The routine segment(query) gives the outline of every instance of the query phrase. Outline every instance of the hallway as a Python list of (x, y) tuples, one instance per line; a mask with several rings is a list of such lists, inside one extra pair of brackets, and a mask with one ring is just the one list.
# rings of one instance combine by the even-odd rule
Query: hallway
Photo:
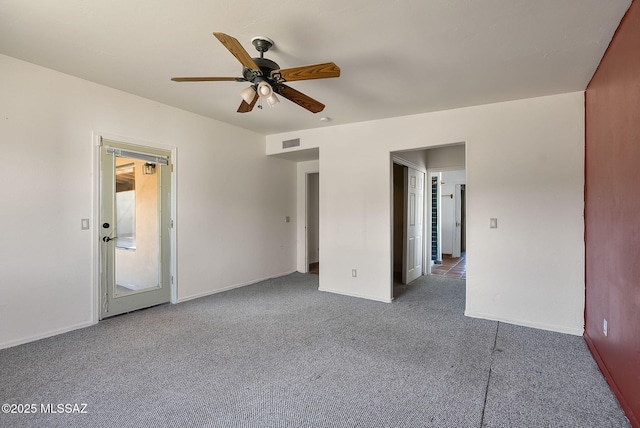
[(432, 265), (431, 274), (446, 277), (462, 279), (466, 279), (466, 253), (462, 252), (460, 258), (454, 258), (449, 254), (443, 254), (443, 259), (441, 264)]

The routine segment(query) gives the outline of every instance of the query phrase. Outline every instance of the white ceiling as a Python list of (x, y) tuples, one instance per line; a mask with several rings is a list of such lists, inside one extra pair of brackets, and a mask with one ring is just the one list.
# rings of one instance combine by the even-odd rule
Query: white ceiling
[[(631, 0), (281, 0), (277, 2), (239, 0), (0, 0), (0, 53), (265, 134), (385, 118), (581, 90), (585, 89)], [(213, 35), (214, 30), (236, 37), (252, 56), (259, 56), (251, 44), (251, 37), (259, 34), (273, 39), (275, 45), (265, 56), (284, 68), (333, 61), (341, 68), (341, 78), (293, 82), (288, 85), (326, 104), (324, 112), (313, 114), (284, 99), (276, 108), (255, 109), (247, 114), (235, 113), (241, 101), (239, 93), (248, 83), (224, 82), (180, 83), (169, 81), (172, 76), (241, 76), (241, 65)], [(319, 120), (324, 116), (331, 118), (327, 123)]]

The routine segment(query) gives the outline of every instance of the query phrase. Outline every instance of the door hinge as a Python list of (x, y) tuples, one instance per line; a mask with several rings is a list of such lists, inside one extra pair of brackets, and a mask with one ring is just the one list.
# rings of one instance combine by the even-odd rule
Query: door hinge
[(172, 218), (170, 221), (170, 228), (173, 228), (174, 226), (174, 222)]
[(104, 313), (108, 313), (109, 311), (109, 300), (108, 293), (106, 290), (104, 295), (103, 302), (103, 311)]
[(170, 277), (171, 286), (172, 285), (174, 284), (174, 278), (172, 274)]

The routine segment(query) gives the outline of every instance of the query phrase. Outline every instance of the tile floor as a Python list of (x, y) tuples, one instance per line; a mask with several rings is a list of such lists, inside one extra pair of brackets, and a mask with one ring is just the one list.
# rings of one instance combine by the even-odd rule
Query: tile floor
[(437, 264), (432, 266), (431, 271), (432, 274), (442, 276), (462, 279), (466, 279), (466, 253), (463, 252), (459, 258), (452, 258), (450, 254), (443, 254), (442, 264)]

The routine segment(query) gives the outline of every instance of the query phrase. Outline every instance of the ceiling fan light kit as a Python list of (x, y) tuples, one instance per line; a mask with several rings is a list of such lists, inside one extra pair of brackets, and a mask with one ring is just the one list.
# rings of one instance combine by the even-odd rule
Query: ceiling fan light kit
[(261, 81), (258, 85), (258, 92), (261, 97), (269, 97), (273, 92), (272, 87), (265, 81)]
[(254, 98), (256, 94), (256, 92), (252, 85), (242, 90), (240, 94), (244, 101), (248, 103), (251, 103)]
[(274, 107), (280, 102), (279, 100), (275, 94), (271, 94), (270, 96), (265, 99), (270, 107)]
[(315, 79), (334, 78), (340, 76), (340, 68), (332, 62), (305, 66), (287, 69), (281, 69), (277, 63), (264, 57), (264, 53), (268, 51), (274, 44), (272, 40), (263, 36), (256, 36), (251, 39), (252, 44), (261, 55), (257, 58), (252, 58), (236, 39), (224, 33), (215, 32), (214, 35), (243, 66), (242, 77), (175, 77), (170, 80), (181, 82), (225, 81), (250, 82), (251, 86), (239, 92), (242, 99), (241, 104), (237, 111), (243, 113), (251, 111), (256, 103), (260, 99), (259, 108), (261, 108), (263, 98), (271, 108), (280, 102), (276, 93), (314, 113), (318, 113), (324, 109), (324, 104), (284, 84), (284, 82)]
[[(264, 80), (259, 83), (257, 88), (257, 92), (261, 99), (265, 99), (267, 103), (270, 107), (273, 107), (280, 102), (279, 100), (273, 91), (273, 88)], [(258, 106), (261, 107), (261, 105)]]

